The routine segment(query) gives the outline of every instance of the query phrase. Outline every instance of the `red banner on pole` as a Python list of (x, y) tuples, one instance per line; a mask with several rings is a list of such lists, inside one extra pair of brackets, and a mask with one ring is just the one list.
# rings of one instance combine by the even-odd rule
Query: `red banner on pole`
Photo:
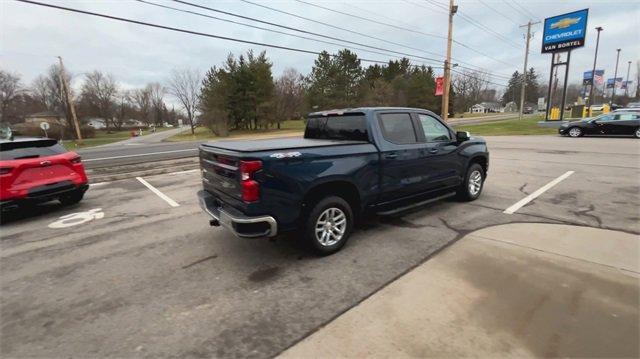
[(436, 85), (435, 94), (436, 96), (440, 96), (443, 95), (444, 89), (444, 77), (437, 77), (436, 80)]

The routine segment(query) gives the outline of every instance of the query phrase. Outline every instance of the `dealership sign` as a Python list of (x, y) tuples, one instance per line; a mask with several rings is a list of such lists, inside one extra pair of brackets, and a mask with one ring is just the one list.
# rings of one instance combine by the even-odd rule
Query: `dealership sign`
[(588, 14), (588, 9), (586, 9), (548, 18), (545, 19), (542, 43), (542, 53), (567, 51), (575, 48), (584, 46)]

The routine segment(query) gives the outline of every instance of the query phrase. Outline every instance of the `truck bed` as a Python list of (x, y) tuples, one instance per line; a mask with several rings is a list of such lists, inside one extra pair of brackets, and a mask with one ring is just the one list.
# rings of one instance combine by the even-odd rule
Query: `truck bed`
[(307, 139), (300, 137), (287, 137), (283, 138), (277, 138), (253, 140), (225, 140), (203, 143), (202, 146), (207, 147), (240, 152), (255, 152), (275, 150), (283, 150), (314, 147), (321, 147), (341, 145), (364, 144), (368, 142), (362, 141), (331, 140)]

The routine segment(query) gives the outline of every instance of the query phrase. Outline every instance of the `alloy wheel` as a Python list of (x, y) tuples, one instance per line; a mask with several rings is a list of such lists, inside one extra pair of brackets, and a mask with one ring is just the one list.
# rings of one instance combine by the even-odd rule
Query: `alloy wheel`
[(345, 214), (341, 209), (334, 207), (330, 207), (322, 212), (318, 218), (315, 228), (315, 235), (318, 242), (323, 246), (331, 246), (339, 242), (344, 236), (347, 226), (347, 219)]
[(574, 127), (569, 130), (569, 135), (572, 137), (580, 137), (582, 133), (582, 132), (579, 128), (575, 127)]
[(475, 170), (470, 174), (468, 184), (469, 193), (474, 197), (478, 195), (482, 186), (482, 175), (480, 171), (479, 170)]

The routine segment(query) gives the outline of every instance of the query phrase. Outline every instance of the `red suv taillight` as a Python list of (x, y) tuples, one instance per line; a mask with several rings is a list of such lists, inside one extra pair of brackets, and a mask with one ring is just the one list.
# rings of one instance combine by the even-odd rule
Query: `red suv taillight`
[(78, 156), (73, 158), (69, 161), (73, 164), (77, 164), (81, 163), (81, 158), (82, 157)]
[(259, 200), (259, 183), (253, 179), (254, 173), (262, 169), (262, 161), (241, 161), (239, 167), (240, 171), (240, 175), (242, 194), (242, 200), (246, 202), (255, 202)]

